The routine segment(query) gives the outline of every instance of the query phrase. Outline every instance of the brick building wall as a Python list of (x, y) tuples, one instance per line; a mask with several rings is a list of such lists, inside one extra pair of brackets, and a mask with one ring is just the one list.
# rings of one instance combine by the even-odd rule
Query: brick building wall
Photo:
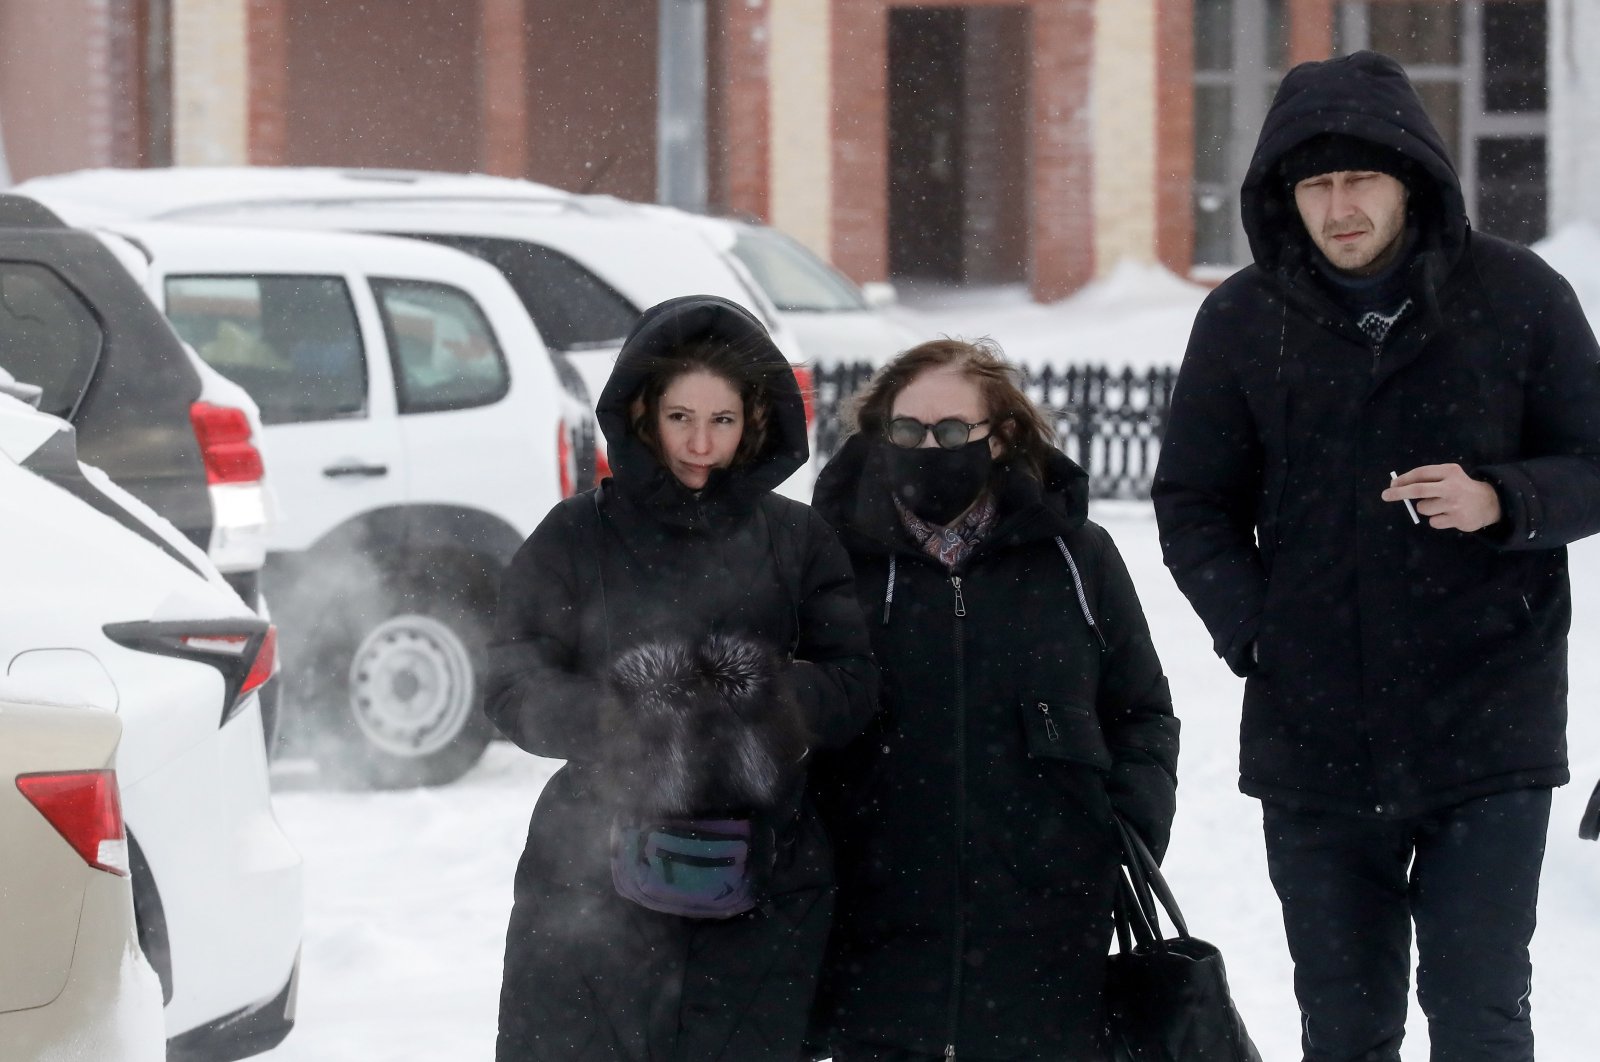
[(765, 0), (708, 0), (708, 195), (713, 208), (765, 220), (770, 218), (770, 36), (769, 13)]
[(7, 161), (13, 180), (89, 166), (111, 165), (116, 159), (117, 115), (113, 112), (116, 94), (112, 92), (112, 0), (11, 0), (0, 4), (0, 114), (3, 118)]
[(634, 0), (588, 0), (576, 5), (567, 0), (525, 0), (526, 75), (528, 124), (526, 177), (565, 188), (611, 194), (653, 202), (656, 188), (656, 59), (657, 19), (655, 5)]

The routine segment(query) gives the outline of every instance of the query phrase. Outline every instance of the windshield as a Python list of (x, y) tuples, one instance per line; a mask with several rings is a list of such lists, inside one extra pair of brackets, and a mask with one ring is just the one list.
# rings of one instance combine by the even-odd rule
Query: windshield
[(865, 310), (865, 303), (853, 284), (798, 243), (771, 230), (748, 230), (740, 233), (733, 246), (733, 253), (748, 269), (780, 312), (844, 312)]

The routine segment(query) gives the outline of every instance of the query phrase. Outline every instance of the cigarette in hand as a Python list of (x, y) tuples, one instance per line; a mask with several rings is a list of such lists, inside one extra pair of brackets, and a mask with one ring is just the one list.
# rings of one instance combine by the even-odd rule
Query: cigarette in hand
[[(1403, 502), (1413, 524), (1420, 524), (1420, 518), (1412, 502), (1409, 498), (1404, 498)], [(1391, 470), (1391, 485), (1398, 478), (1397, 473)]]

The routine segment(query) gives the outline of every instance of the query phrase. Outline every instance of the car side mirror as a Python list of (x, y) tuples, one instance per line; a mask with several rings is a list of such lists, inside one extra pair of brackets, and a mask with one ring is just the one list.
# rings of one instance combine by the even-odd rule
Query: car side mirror
[(882, 281), (863, 283), (860, 287), (861, 293), (867, 306), (872, 309), (881, 309), (893, 306), (898, 303), (897, 293), (892, 283)]
[(8, 379), (0, 378), (0, 393), (21, 401), (38, 410), (44, 389), (38, 386)]

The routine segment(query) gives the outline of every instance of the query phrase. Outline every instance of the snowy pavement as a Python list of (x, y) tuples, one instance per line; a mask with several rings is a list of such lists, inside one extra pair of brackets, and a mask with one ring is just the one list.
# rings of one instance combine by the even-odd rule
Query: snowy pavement
[[(290, 791), (276, 797), (278, 817), (305, 857), (307, 922), (297, 1027), (285, 1043), (264, 1058), (277, 1062), (491, 1060), (504, 927), (511, 903), (511, 880), (533, 801), (554, 765), (499, 742), (462, 782), (440, 789), (374, 794)], [(1166, 867), (1193, 932), (1221, 946), (1240, 1007), (1266, 1062), (1298, 1058), (1298, 1023), (1278, 909), (1266, 875), (1257, 804), (1236, 792), (1237, 728), (1241, 685), (1211, 653), (1208, 638), (1160, 563), (1154, 521), (1147, 504), (1111, 503), (1094, 508), (1126, 556), (1150, 619), (1184, 725), (1178, 819)], [(1575, 783), (1557, 791), (1535, 943), (1534, 1017), (1540, 1057), (1557, 1062), (1587, 1058), (1600, 1040), (1600, 1010), (1594, 1003), (1594, 958), (1600, 955), (1600, 844), (1577, 840), (1576, 826), (1587, 793), (1600, 773), (1600, 542), (1589, 541), (1572, 549), (1575, 593), (1570, 739)], [(1414, 1005), (1405, 1062), (1427, 1058), (1425, 1026)]]

